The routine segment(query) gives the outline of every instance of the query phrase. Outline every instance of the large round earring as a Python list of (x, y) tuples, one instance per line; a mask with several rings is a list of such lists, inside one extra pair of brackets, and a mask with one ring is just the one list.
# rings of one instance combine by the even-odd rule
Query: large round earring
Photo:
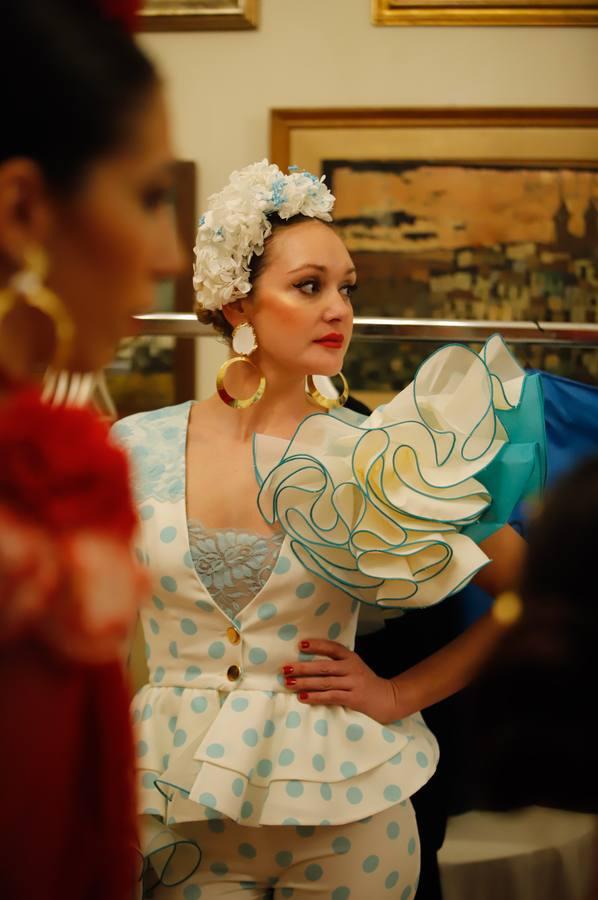
[(260, 381), (257, 389), (254, 394), (245, 399), (233, 398), (226, 389), (224, 385), (224, 377), (231, 366), (241, 363), (250, 366), (257, 372), (257, 368), (248, 357), (257, 349), (257, 338), (252, 325), (245, 321), (235, 328), (232, 334), (231, 342), (233, 350), (237, 355), (225, 361), (218, 371), (216, 381), (217, 392), (221, 400), (229, 406), (236, 409), (244, 409), (250, 407), (262, 398), (266, 389), (266, 378), (260, 374)]
[(342, 392), (337, 398), (330, 398), (321, 393), (316, 386), (312, 375), (307, 375), (306, 382), (305, 392), (310, 401), (317, 406), (329, 410), (341, 407), (346, 403), (349, 395), (349, 385), (343, 373), (339, 371), (338, 376), (342, 382)]
[(10, 279), (8, 286), (0, 292), (0, 323), (20, 300), (32, 307), (38, 309), (51, 320), (54, 328), (55, 340), (55, 351), (51, 364), (57, 369), (63, 367), (70, 356), (74, 335), (74, 324), (65, 306), (56, 294), (44, 285), (48, 269), (48, 260), (45, 252), (40, 246), (31, 246), (24, 253), (24, 267)]

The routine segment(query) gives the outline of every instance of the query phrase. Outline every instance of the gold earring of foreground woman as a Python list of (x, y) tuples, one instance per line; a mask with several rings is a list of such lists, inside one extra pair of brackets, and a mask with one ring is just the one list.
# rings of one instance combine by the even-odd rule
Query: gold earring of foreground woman
[(234, 329), (231, 338), (231, 346), (237, 355), (225, 361), (219, 369), (216, 380), (217, 392), (222, 401), (227, 405), (236, 409), (245, 409), (250, 407), (261, 400), (266, 390), (266, 379), (260, 372), (259, 377), (259, 384), (254, 394), (247, 398), (243, 399), (233, 397), (227, 390), (224, 384), (225, 375), (232, 366), (240, 364), (251, 367), (257, 373), (257, 368), (248, 357), (257, 349), (257, 338), (253, 326), (248, 322), (243, 322)]
[(340, 372), (336, 374), (342, 381), (342, 393), (336, 397), (329, 397), (325, 395), (317, 388), (313, 375), (306, 376), (306, 386), (305, 391), (307, 396), (314, 405), (327, 410), (335, 409), (344, 406), (349, 396), (349, 386), (344, 374)]

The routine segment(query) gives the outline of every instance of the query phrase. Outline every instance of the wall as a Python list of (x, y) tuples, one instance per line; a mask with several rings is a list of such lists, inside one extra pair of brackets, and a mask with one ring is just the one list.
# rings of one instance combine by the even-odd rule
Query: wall
[[(177, 155), (199, 163), (199, 204), (223, 185), (232, 170), (269, 154), (269, 110), (274, 107), (345, 106), (494, 106), (598, 106), (598, 29), (556, 28), (382, 28), (371, 25), (369, 0), (261, 0), (261, 26), (256, 32), (204, 32), (142, 35), (142, 43), (162, 69), (167, 85)], [(198, 395), (202, 396), (212, 388), (214, 367), (226, 352), (214, 340), (202, 339), (199, 357)]]

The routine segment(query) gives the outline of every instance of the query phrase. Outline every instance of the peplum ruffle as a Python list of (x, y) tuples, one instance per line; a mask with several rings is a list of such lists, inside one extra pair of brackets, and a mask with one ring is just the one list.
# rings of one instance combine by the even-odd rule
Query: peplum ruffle
[(462, 588), (489, 560), (476, 543), (504, 525), (518, 500), (541, 489), (545, 476), (545, 445), (540, 378), (526, 375), (508, 351), (501, 337), (495, 334), (478, 354), (461, 344), (442, 347), (421, 365), (412, 384), (358, 426), (318, 413), (303, 421), (290, 442), (260, 435), (255, 442), (255, 461), (261, 484), (258, 504), (267, 523), (279, 522), (291, 541), (292, 550), (303, 566), (363, 603), (389, 608), (430, 606)]

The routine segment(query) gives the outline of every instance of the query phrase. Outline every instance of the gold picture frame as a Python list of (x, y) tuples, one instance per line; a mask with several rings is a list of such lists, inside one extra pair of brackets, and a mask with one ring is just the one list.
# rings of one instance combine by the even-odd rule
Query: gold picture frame
[(141, 31), (193, 31), (216, 30), (252, 30), (257, 28), (259, 23), (259, 0), (145, 0), (139, 18), (139, 26)]
[(478, 25), (501, 26), (598, 26), (598, 2), (594, 0), (542, 0), (532, 3), (527, 0), (509, 0), (505, 2), (493, 2), (485, 0), (412, 0), (372, 0), (372, 23), (379, 26), (430, 26), (445, 25), (463, 26)]

